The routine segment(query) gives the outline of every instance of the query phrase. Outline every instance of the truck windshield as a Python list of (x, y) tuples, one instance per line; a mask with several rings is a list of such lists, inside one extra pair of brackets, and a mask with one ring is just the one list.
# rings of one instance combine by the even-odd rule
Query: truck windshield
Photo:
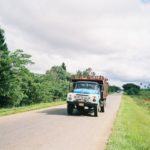
[(75, 88), (76, 89), (90, 89), (97, 90), (98, 89), (98, 85), (94, 83), (76, 83)]

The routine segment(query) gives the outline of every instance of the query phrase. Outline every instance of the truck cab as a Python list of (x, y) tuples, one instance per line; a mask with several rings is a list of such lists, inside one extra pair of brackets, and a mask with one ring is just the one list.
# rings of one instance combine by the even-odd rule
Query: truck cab
[(73, 84), (73, 88), (72, 92), (68, 93), (67, 98), (67, 111), (70, 116), (72, 114), (74, 109), (76, 109), (81, 112), (85, 111), (84, 110), (84, 109), (88, 109), (89, 111), (93, 110), (94, 114), (94, 116), (98, 116), (98, 112), (104, 112), (105, 102), (106, 99), (104, 98), (103, 93), (104, 95), (103, 89), (104, 91), (104, 85), (100, 79), (98, 80), (91, 78), (82, 78), (78, 79), (76, 78), (72, 80)]

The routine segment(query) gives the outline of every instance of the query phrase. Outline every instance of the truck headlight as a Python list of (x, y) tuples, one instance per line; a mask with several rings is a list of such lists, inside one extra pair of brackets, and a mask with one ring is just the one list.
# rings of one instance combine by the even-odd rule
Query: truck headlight
[(68, 100), (72, 101), (70, 100), (72, 100), (72, 95), (71, 94), (68, 96)]

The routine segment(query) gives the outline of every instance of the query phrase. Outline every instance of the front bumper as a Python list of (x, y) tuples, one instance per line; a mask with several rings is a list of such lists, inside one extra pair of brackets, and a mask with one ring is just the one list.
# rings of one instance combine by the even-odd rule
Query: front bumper
[(82, 101), (67, 101), (67, 104), (70, 104), (74, 106), (89, 107), (93, 107), (97, 105), (97, 103), (94, 103)]

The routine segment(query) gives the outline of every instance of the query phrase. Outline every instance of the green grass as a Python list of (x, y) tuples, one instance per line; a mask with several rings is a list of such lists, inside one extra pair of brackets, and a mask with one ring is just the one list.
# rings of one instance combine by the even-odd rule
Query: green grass
[(143, 107), (149, 111), (150, 114), (150, 91), (148, 90), (141, 90), (138, 96), (132, 96), (132, 97), (138, 105)]
[(65, 104), (65, 101), (55, 101), (57, 102), (43, 103), (35, 104), (27, 106), (19, 107), (8, 108), (4, 108), (0, 109), (0, 116), (2, 116), (14, 114), (22, 112), (27, 112), (28, 111), (40, 109), (50, 107), (59, 105), (64, 104)]
[(109, 140), (106, 150), (150, 150), (150, 115), (148, 111), (143, 107), (139, 106), (131, 97), (127, 96), (123, 96), (123, 99), (121, 103), (120, 109), (118, 113), (116, 121), (113, 129), (112, 134)]

